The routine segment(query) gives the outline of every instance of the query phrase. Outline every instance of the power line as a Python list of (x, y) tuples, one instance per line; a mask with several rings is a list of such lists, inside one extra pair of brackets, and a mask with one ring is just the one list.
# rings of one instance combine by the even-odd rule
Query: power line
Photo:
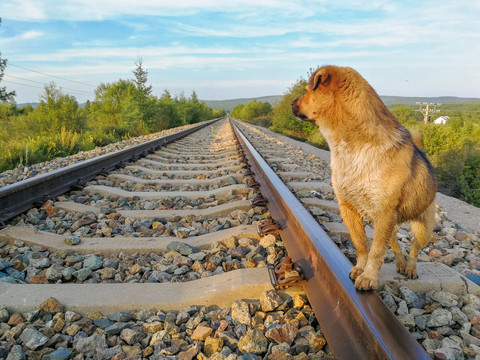
[(62, 80), (71, 82), (87, 86), (91, 87), (96, 88), (96, 86), (89, 84), (77, 81), (72, 80), (57, 76), (49, 74), (35, 70), (27, 68), (13, 64), (10, 62), (8, 62), (8, 66), (14, 66), (14, 67), (29, 71), (52, 77), (57, 78)]
[(15, 75), (4, 74), (5, 76), (14, 78), (22, 80), (31, 82), (36, 83), (43, 85), (46, 83), (42, 82), (41, 82), (33, 80), (20, 77), (14, 76)]
[(24, 84), (20, 83), (7, 80), (3, 80), (3, 82), (19, 85), (30, 87), (34, 88), (43, 89), (42, 87), (32, 85)]
[[(42, 87), (33, 85), (23, 84), (18, 82), (7, 80), (3, 80), (4, 82), (17, 85), (25, 86), (37, 89), (45, 89), (45, 87)], [(61, 86), (59, 87), (62, 89), (67, 89), (71, 91), (69, 92), (75, 92), (82, 95), (91, 95), (91, 94), (84, 91), (68, 89)], [(35, 83), (42, 84), (43, 86), (43, 83), (36, 81), (26, 79), (18, 78), (19, 79), (24, 80), (31, 81)], [(17, 77), (15, 76), (9, 75), (11, 76), (9, 77)]]
[[(6, 76), (22, 80), (40, 84), (43, 85), (44, 85), (44, 83), (37, 81), (24, 78), (11, 75), (7, 74), (3, 74)], [(63, 89), (69, 90), (73, 92), (82, 93), (82, 94), (91, 95), (91, 93), (85, 91), (74, 89), (69, 88), (61, 86), (59, 86)], [(20, 84), (18, 85), (23, 85), (21, 84)]]

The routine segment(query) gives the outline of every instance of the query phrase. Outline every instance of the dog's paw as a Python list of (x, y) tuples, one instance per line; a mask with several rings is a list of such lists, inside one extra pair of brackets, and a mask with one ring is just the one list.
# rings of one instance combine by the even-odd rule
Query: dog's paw
[(416, 260), (410, 260), (409, 258), (409, 260), (406, 267), (405, 274), (409, 279), (414, 279), (418, 278), (417, 268), (416, 264)]
[(349, 274), (350, 278), (354, 280), (355, 280), (363, 273), (364, 269), (358, 266), (354, 266), (351, 270)]
[(415, 268), (410, 268), (412, 269), (407, 268), (405, 272), (405, 275), (410, 279), (417, 279), (418, 277), (417, 269)]
[(396, 269), (397, 273), (404, 275), (407, 275), (406, 268), (405, 264), (404, 263), (402, 264), (398, 262), (396, 264)]
[(364, 273), (358, 277), (355, 282), (355, 287), (359, 290), (369, 290), (376, 289), (378, 286), (378, 277), (373, 278), (368, 276)]

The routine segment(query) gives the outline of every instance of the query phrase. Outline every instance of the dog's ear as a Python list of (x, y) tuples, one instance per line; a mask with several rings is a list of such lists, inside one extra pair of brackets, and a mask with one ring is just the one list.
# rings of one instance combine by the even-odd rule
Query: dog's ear
[(326, 85), (331, 77), (326, 69), (321, 69), (317, 71), (311, 76), (311, 77), (308, 84), (308, 88), (313, 91), (314, 90), (321, 84), (322, 85)]

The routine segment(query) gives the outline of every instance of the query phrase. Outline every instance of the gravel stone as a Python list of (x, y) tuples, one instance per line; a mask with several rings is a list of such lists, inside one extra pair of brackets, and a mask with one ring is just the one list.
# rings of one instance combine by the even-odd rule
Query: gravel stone
[(105, 329), (105, 335), (109, 336), (110, 335), (119, 335), (122, 331), (123, 330), (130, 327), (131, 326), (127, 323), (123, 322), (119, 322), (109, 326), (106, 328)]
[(21, 348), (23, 347), (19, 345), (13, 345), (11, 350), (6, 359), (9, 360), (22, 360), (26, 359), (26, 353), (25, 349)]
[(266, 331), (265, 335), (267, 339), (272, 340), (279, 344), (286, 343), (290, 346), (295, 339), (298, 333), (298, 328), (288, 323), (281, 325), (275, 325), (271, 327)]
[(264, 312), (272, 311), (282, 304), (283, 300), (274, 290), (270, 290), (265, 293), (260, 297), (260, 301), (261, 307)]
[(251, 330), (245, 335), (240, 338), (238, 343), (238, 347), (241, 352), (245, 354), (249, 353), (258, 354), (266, 353), (268, 345), (268, 341), (263, 332), (257, 329)]
[(432, 327), (436, 327), (452, 325), (453, 319), (452, 313), (445, 309), (435, 309), (432, 313), (430, 319), (427, 324), (427, 326)]
[(71, 236), (67, 236), (64, 240), (66, 244), (73, 246), (77, 245), (81, 243), (81, 238), (79, 236), (69, 235)]
[(240, 300), (233, 302), (231, 314), (232, 318), (234, 324), (237, 325), (241, 324), (250, 325), (251, 321), (251, 317), (248, 303), (244, 301)]
[(0, 306), (0, 323), (2, 323), (7, 322), (10, 316), (8, 311), (4, 306)]
[(439, 291), (437, 292), (433, 292), (429, 293), (429, 297), (434, 301), (445, 307), (450, 307), (457, 306), (458, 302), (458, 300), (457, 302), (458, 297), (454, 295), (447, 292)]
[(62, 266), (57, 264), (55, 264), (46, 270), (45, 275), (47, 279), (48, 280), (53, 282), (57, 282), (57, 281), (62, 279), (63, 275), (63, 271), (66, 269)]
[(97, 350), (101, 350), (107, 348), (106, 340), (104, 335), (100, 336), (101, 335), (92, 335), (92, 336), (79, 340), (76, 345), (77, 350), (81, 353), (88, 357), (92, 357), (96, 354)]
[(93, 270), (97, 270), (103, 266), (103, 258), (98, 257), (94, 255), (92, 255), (84, 260), (83, 265), (84, 268), (87, 268)]
[(120, 338), (126, 342), (127, 344), (132, 345), (136, 343), (141, 341), (145, 336), (145, 335), (132, 329), (126, 328), (121, 331)]
[(79, 270), (74, 272), (73, 275), (76, 278), (80, 281), (84, 281), (87, 280), (92, 273), (92, 269), (88, 267), (87, 268), (83, 268)]
[(59, 348), (51, 353), (44, 356), (43, 356), (42, 360), (64, 360), (69, 359), (72, 353), (72, 350), (65, 348)]
[(44, 335), (40, 332), (34, 329), (30, 328), (26, 328), (22, 333), (20, 336), (20, 338), (25, 346), (32, 350), (35, 350), (45, 344), (49, 339), (48, 337)]

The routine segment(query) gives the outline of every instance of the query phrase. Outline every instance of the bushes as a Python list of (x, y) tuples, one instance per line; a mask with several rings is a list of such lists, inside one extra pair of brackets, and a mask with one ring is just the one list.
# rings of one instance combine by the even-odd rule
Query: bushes
[(291, 106), (291, 102), (305, 93), (306, 81), (302, 79), (292, 86), (284, 95), (281, 101), (273, 107), (272, 116), (272, 123), (271, 130), (293, 137), (306, 140), (317, 146), (324, 148), (329, 147), (323, 137), (319, 132), (317, 126), (311, 123), (299, 120), (292, 113)]
[(19, 109), (14, 104), (0, 104), (0, 171), (10, 170), (19, 164), (28, 165), (70, 155), (82, 150), (90, 150), (97, 146), (102, 146), (130, 137), (206, 120), (213, 118), (213, 111), (197, 99), (194, 93), (189, 100), (183, 96), (172, 99), (169, 93), (165, 92), (160, 99), (152, 96), (143, 98), (138, 95), (138, 90), (130, 80), (121, 80), (111, 84), (102, 84), (97, 88), (95, 101), (81, 108), (73, 97), (65, 94), (53, 84), (46, 85), (41, 102), (35, 110), (30, 106)]
[(267, 102), (261, 102), (254, 100), (245, 105), (241, 104), (237, 105), (232, 111), (231, 116), (248, 122), (252, 122), (256, 119), (260, 117), (264, 117), (270, 114), (272, 110), (272, 106)]
[(459, 198), (475, 206), (480, 207), (480, 149), (468, 144), (459, 150), (451, 149), (439, 154), (437, 161), (436, 172), (439, 185), (439, 191), (449, 196)]

